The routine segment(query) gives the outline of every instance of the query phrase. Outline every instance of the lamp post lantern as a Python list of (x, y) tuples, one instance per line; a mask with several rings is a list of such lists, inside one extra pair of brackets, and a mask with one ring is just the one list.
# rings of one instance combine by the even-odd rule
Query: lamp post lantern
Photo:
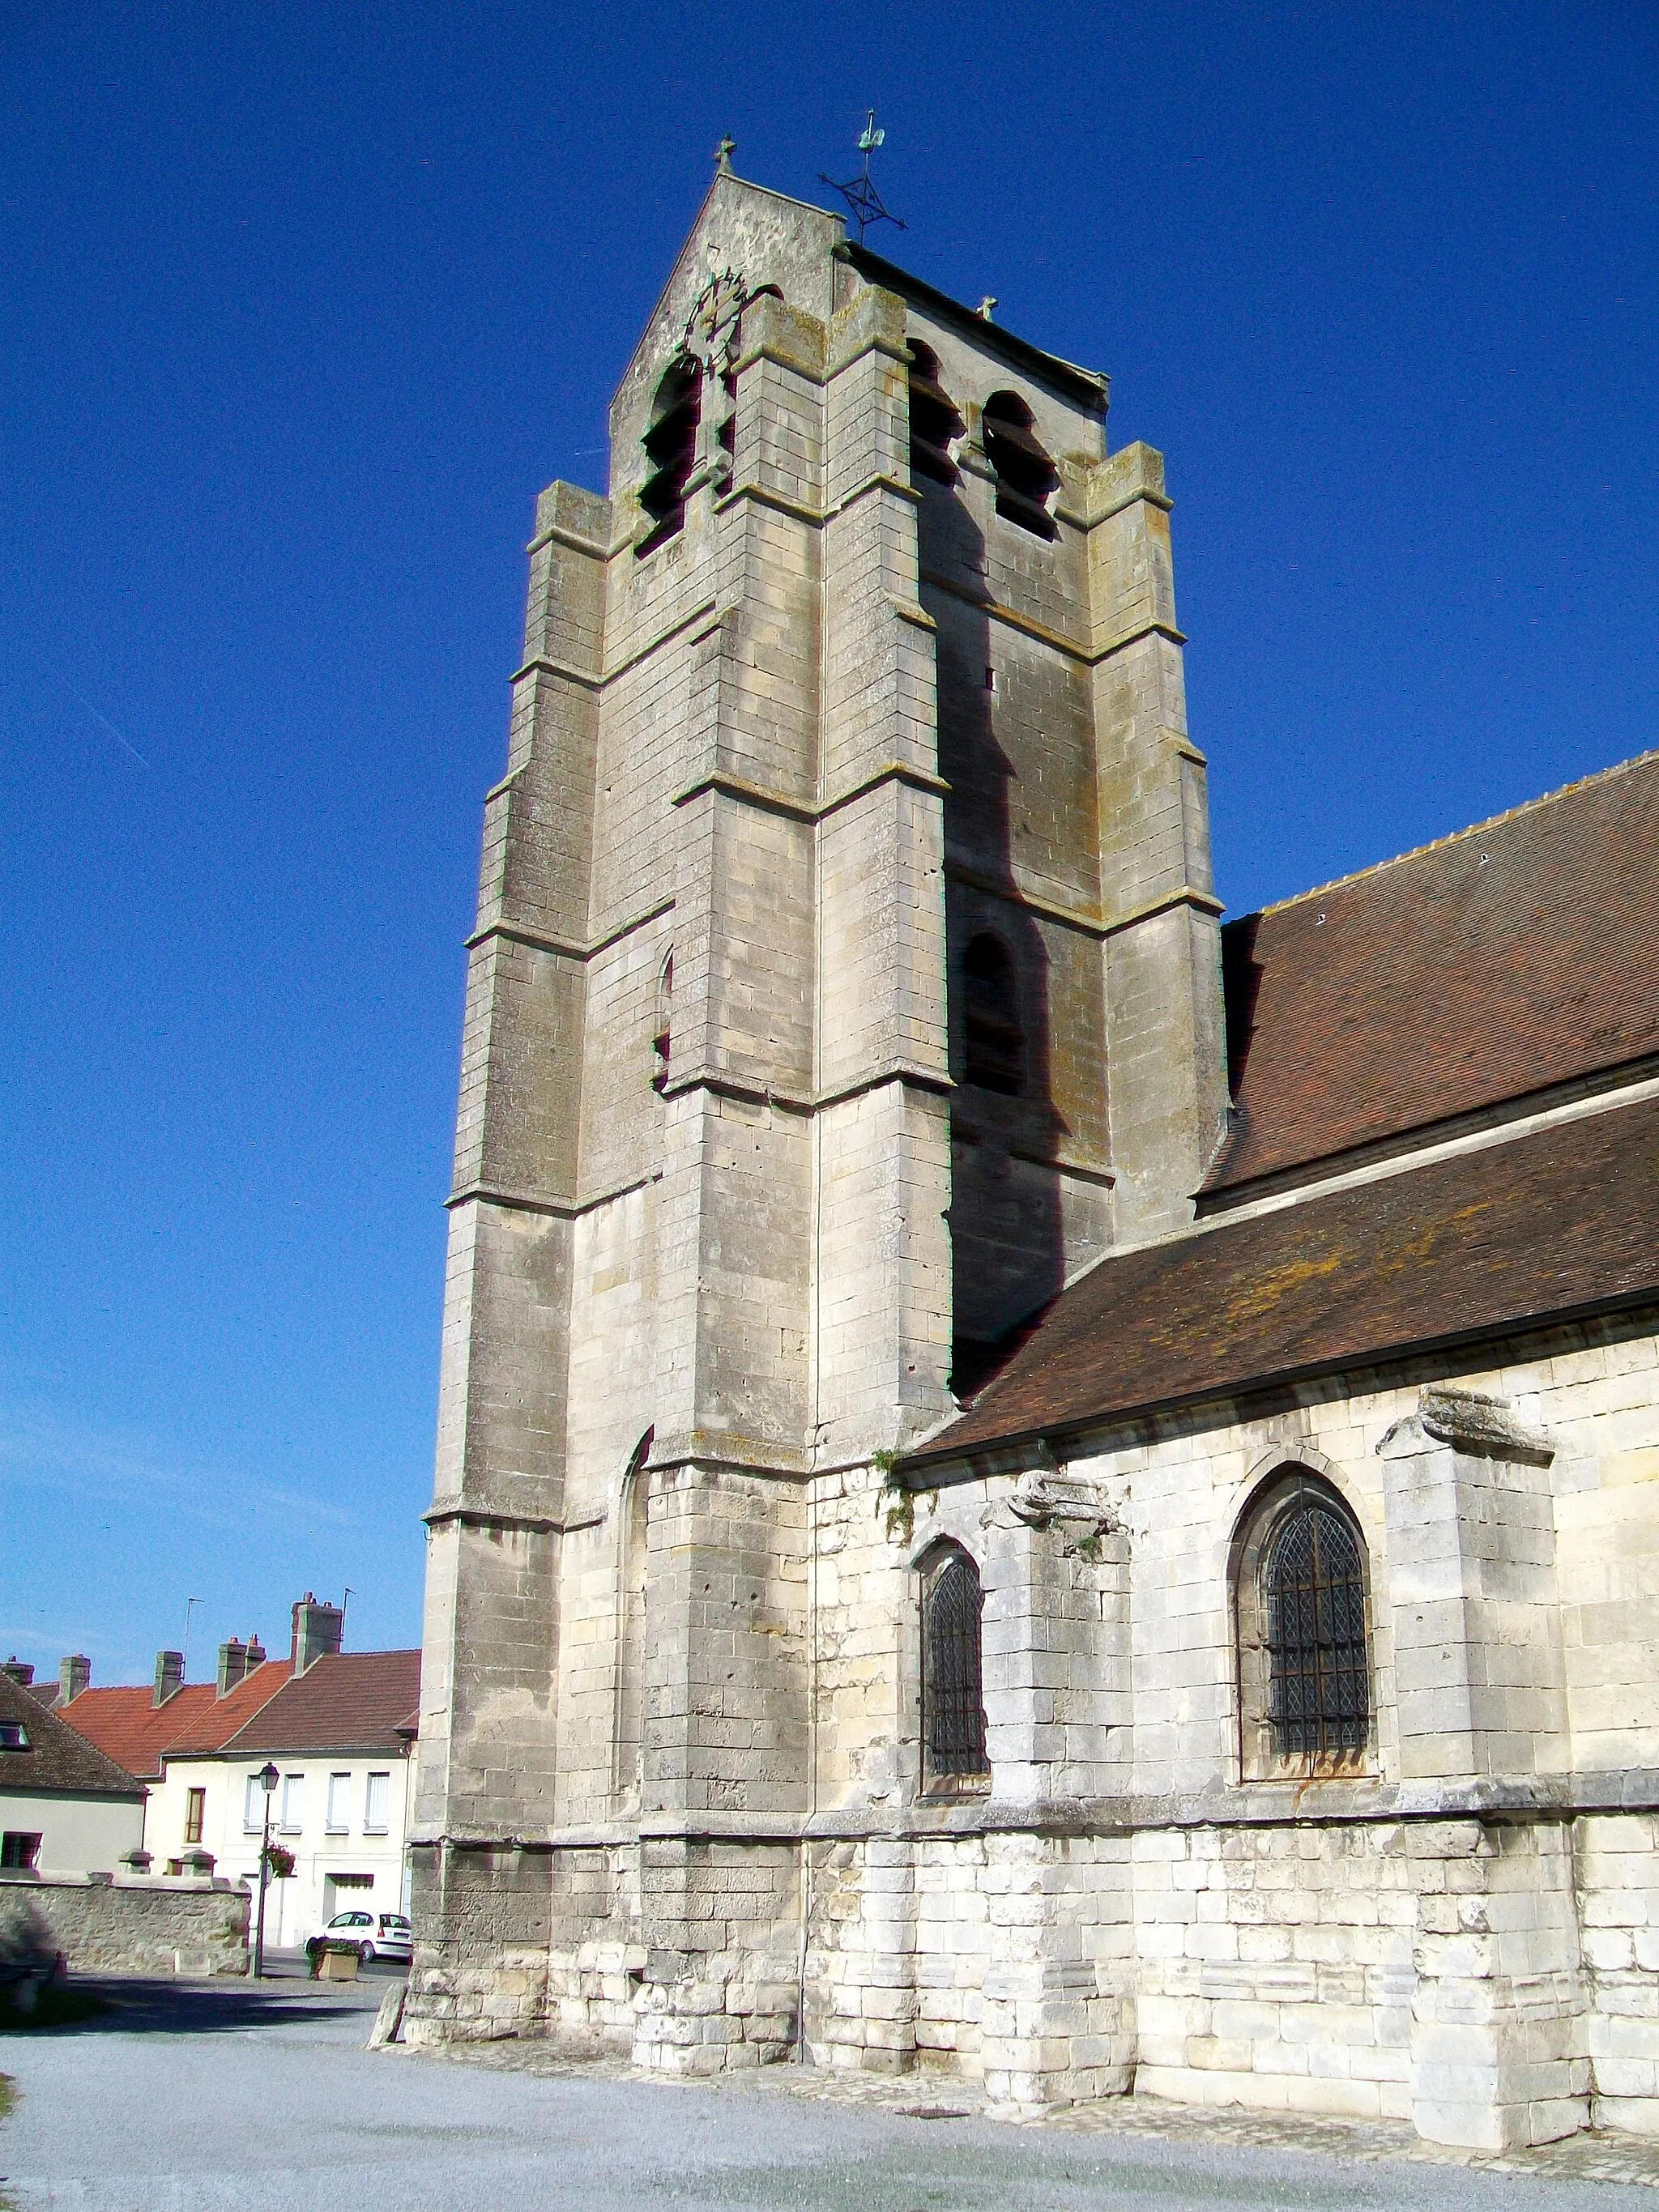
[(266, 1895), (270, 1875), (270, 1839), (271, 1798), (280, 1778), (279, 1771), (274, 1763), (268, 1762), (254, 1778), (259, 1782), (264, 1793), (264, 1810), (262, 1839), (259, 1863), (259, 1877), (254, 1968), (254, 1978), (263, 1978)]

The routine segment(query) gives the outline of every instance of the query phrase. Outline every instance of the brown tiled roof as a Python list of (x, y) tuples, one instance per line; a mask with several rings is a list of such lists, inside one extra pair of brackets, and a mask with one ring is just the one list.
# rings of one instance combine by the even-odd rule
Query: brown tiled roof
[(267, 1662), (221, 1699), (214, 1684), (185, 1685), (162, 1705), (155, 1705), (152, 1686), (89, 1687), (58, 1711), (86, 1737), (129, 1771), (149, 1779), (159, 1778), (166, 1756), (186, 1751), (200, 1753), (217, 1749), (279, 1691), (291, 1672), (289, 1661)]
[(1609, 1109), (1214, 1227), (1105, 1261), (1066, 1291), (973, 1407), (906, 1462), (912, 1465), (975, 1448), (1086, 1425), (1094, 1419), (1328, 1372), (1429, 1346), (1476, 1340), (1545, 1321), (1659, 1297), (1659, 1100)]
[(142, 1801), (144, 1784), (14, 1680), (0, 1675), (0, 1722), (22, 1725), (28, 1747), (15, 1751), (0, 1749), (0, 1796), (7, 1791), (90, 1794)]
[(1659, 752), (1651, 753), (1437, 843), (1229, 925), (1223, 933), (1235, 1122), (1205, 1188), (1214, 1194), (1659, 1053)]
[(404, 1750), (411, 1711), (418, 1705), (421, 1655), (418, 1650), (327, 1655), (289, 1683), (225, 1748), (233, 1755), (271, 1752), (362, 1752), (395, 1754)]

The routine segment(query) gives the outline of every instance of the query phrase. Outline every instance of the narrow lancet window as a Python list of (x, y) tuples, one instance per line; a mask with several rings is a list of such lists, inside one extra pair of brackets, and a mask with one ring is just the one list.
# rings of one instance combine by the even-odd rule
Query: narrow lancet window
[(985, 404), (981, 426), (984, 451), (996, 477), (996, 510), (998, 514), (1042, 538), (1053, 540), (1057, 529), (1048, 506), (1060, 480), (1050, 457), (1036, 435), (1031, 409), (1015, 393), (1006, 391), (994, 393)]
[(653, 1087), (660, 1092), (667, 1082), (671, 1070), (672, 1012), (673, 961), (672, 951), (665, 960), (659, 975), (652, 1037)]
[(982, 1591), (977, 1570), (968, 1554), (955, 1545), (945, 1545), (933, 1553), (924, 1571), (921, 1602), (922, 1649), (921, 1694), (923, 1788), (941, 1793), (982, 1790), (988, 1785), (990, 1773), (982, 1698), (981, 1628)]
[(1014, 964), (1006, 948), (996, 936), (982, 933), (971, 939), (963, 954), (965, 1081), (980, 1088), (1010, 1096), (1020, 1096), (1024, 1085), (1024, 1043)]
[(689, 358), (675, 362), (659, 385), (643, 445), (649, 471), (639, 495), (641, 505), (652, 526), (636, 550), (642, 556), (678, 532), (684, 522), (688, 483), (696, 466), (701, 407), (702, 370), (698, 362)]
[(939, 362), (930, 348), (914, 339), (909, 343), (912, 359), (908, 377), (910, 449), (910, 464), (913, 478), (920, 475), (946, 485), (954, 485), (959, 478), (951, 450), (953, 441), (963, 434), (965, 425), (952, 399), (942, 385)]
[(1357, 1538), (1346, 1517), (1333, 1505), (1316, 1499), (1297, 1504), (1278, 1525), (1265, 1552), (1262, 1592), (1268, 1660), (1268, 1717), (1275, 1751), (1280, 1759), (1356, 1753), (1366, 1744), (1370, 1718), (1364, 1575)]

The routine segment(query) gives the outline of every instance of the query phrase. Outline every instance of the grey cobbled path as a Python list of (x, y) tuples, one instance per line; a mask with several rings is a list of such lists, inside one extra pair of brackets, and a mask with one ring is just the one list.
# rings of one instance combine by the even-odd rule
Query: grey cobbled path
[[(364, 2049), (384, 1979), (356, 1987), (108, 1983), (109, 2012), (76, 2028), (0, 2036), (0, 2069), (17, 2083), (17, 2105), (0, 2131), (0, 2201), (29, 2212), (1279, 2212), (1279, 2208), (1425, 2208), (1427, 2212), (1658, 2212), (1659, 2157), (1645, 2146), (1592, 2139), (1495, 2163), (1425, 2152), (1402, 2132), (1194, 2114), (1130, 2099), (1033, 2127), (999, 2121), (937, 2076), (872, 2084), (784, 2067), (734, 2086), (696, 2087), (642, 2080), (626, 2068), (563, 2063), (545, 2046), (494, 2046), (456, 2059)], [(904, 2106), (960, 2117), (913, 2118)]]

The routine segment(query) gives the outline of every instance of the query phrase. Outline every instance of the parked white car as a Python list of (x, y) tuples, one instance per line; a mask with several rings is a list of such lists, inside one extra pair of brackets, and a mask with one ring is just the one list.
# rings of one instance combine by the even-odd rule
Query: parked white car
[(374, 1913), (366, 1910), (348, 1910), (338, 1913), (311, 1937), (306, 1947), (307, 1952), (325, 1943), (353, 1944), (365, 1962), (379, 1959), (408, 1962), (412, 1955), (412, 1931), (410, 1921), (401, 1914), (388, 1912)]

